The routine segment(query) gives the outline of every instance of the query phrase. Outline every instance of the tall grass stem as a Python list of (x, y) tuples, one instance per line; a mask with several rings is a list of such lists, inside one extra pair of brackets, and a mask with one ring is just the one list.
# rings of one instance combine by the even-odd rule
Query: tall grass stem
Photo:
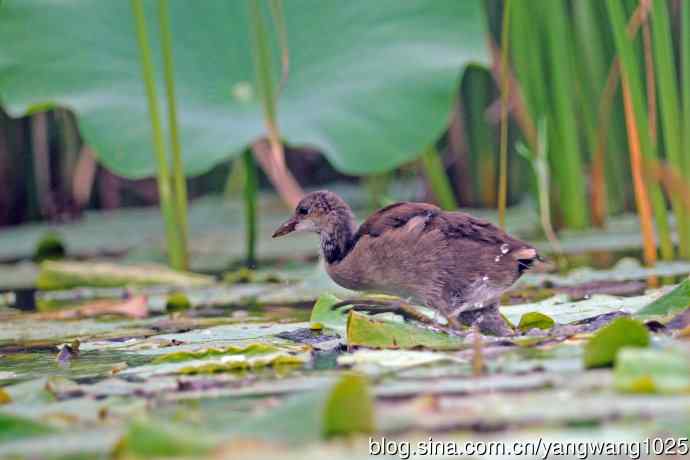
[(176, 226), (177, 219), (171, 187), (168, 161), (156, 94), (156, 86), (150, 49), (146, 27), (146, 23), (143, 5), (141, 0), (131, 0), (131, 5), (139, 50), (140, 63), (147, 100), (152, 134), (152, 140), (157, 169), (157, 183), (161, 209), (164, 221), (169, 260), (172, 267), (176, 269), (185, 269), (185, 260), (180, 235)]
[(172, 191), (176, 217), (176, 224), (181, 246), (182, 266), (185, 270), (189, 266), (187, 248), (188, 232), (187, 201), (187, 186), (182, 157), (177, 115), (177, 106), (175, 93), (174, 64), (172, 46), (172, 38), (168, 0), (159, 0), (158, 4), (159, 22), (161, 41), (161, 49), (163, 57), (167, 103), (168, 121), (168, 128), (172, 158)]

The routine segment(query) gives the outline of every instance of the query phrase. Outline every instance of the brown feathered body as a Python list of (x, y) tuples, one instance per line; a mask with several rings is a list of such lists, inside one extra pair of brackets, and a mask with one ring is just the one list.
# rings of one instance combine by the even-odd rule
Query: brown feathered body
[[(297, 208), (293, 229), (314, 231), (320, 234), (322, 248), (328, 273), (336, 283), (351, 290), (380, 292), (400, 296), (426, 305), (437, 310), (447, 317), (456, 317), (461, 313), (495, 305), (501, 294), (515, 282), (538, 257), (537, 251), (530, 245), (509, 235), (489, 222), (461, 212), (446, 212), (431, 204), (406, 202), (396, 203), (382, 209), (371, 216), (357, 229), (349, 206), (332, 192), (315, 192), (306, 196)], [(307, 219), (311, 220), (307, 225), (302, 222)]]

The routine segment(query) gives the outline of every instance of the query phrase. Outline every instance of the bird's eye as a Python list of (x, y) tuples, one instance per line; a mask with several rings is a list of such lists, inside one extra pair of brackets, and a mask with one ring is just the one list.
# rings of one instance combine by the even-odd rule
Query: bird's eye
[(297, 208), (297, 213), (301, 215), (305, 215), (308, 214), (308, 210), (306, 207), (302, 206), (301, 206)]

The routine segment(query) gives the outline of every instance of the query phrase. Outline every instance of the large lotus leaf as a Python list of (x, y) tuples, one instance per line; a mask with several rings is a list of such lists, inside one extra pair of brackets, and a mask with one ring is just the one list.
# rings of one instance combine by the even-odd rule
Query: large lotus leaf
[[(412, 0), (348, 1), (290, 0), (284, 7), (290, 55), (290, 75), (279, 102), (279, 121), (286, 140), (296, 143), (311, 143), (323, 149), (335, 166), (348, 173), (367, 173), (387, 170), (412, 159), (440, 135), (447, 121), (460, 72), (466, 63), (486, 59), (484, 24), (479, 0)], [(0, 98), (12, 116), (57, 105), (69, 107), (77, 112), (82, 135), (105, 164), (117, 172), (132, 177), (151, 175), (154, 171), (150, 129), (136, 39), (129, 2), (7, 0), (0, 7), (0, 55)], [(236, 154), (264, 132), (258, 92), (254, 84), (247, 2), (215, 0), (196, 2), (177, 0), (170, 3), (179, 116), (186, 173), (202, 173), (227, 156)], [(161, 108), (164, 92), (155, 1), (145, 4)], [(281, 71), (276, 48), (273, 70), (277, 82)]]

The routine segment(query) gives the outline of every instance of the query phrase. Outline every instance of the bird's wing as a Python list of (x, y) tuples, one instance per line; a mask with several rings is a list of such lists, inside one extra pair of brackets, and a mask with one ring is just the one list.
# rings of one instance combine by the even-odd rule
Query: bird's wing
[(369, 217), (359, 228), (355, 235), (355, 241), (365, 236), (375, 238), (384, 234), (389, 231), (405, 226), (412, 219), (416, 217), (423, 217), (429, 221), (431, 221), (443, 212), (438, 207), (427, 203), (402, 202), (398, 202), (385, 207), (381, 209)]
[(383, 208), (369, 217), (359, 228), (355, 235), (354, 243), (365, 236), (375, 238), (385, 235), (394, 230), (407, 226), (417, 237), (422, 238), (424, 234), (438, 230), (449, 243), (455, 240), (466, 242), (470, 241), (497, 247), (503, 253), (508, 254), (516, 260), (528, 263), (540, 258), (535, 248), (524, 242), (511, 236), (488, 221), (474, 217), (462, 212), (446, 212), (431, 204), (410, 202), (398, 202)]
[(455, 238), (475, 241), (499, 247), (500, 251), (511, 256), (516, 260), (531, 264), (532, 260), (540, 259), (536, 249), (527, 243), (511, 236), (488, 221), (474, 217), (468, 214), (460, 212), (444, 212), (440, 220), (442, 221), (442, 230), (448, 238)]

